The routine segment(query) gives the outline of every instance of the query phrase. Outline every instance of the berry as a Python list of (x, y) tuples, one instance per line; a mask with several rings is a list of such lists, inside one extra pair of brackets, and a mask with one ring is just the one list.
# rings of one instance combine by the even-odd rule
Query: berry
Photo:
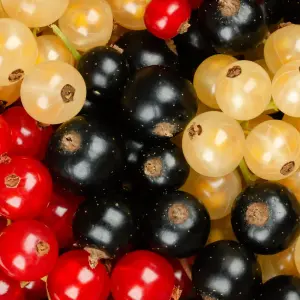
[(295, 241), (299, 227), (300, 206), (295, 197), (288, 189), (281, 185), (276, 183), (266, 182), (268, 183), (259, 183), (253, 186), (247, 187), (237, 198), (232, 209), (232, 226), (238, 240), (254, 252), (260, 254), (275, 254), (288, 248)]
[(52, 191), (52, 179), (47, 169), (38, 161), (32, 158), (27, 157), (13, 156), (8, 163), (0, 164), (0, 213), (9, 219), (15, 220), (27, 218), (34, 218), (41, 214), (46, 207), (50, 199)]
[(124, 156), (122, 145), (118, 135), (112, 128), (101, 120), (97, 120), (87, 117), (79, 116), (70, 120), (59, 127), (52, 137), (48, 148), (46, 160), (50, 171), (51, 171), (55, 180), (71, 191), (76, 192), (91, 191), (91, 187), (98, 190), (106, 189), (117, 184), (121, 172), (123, 168)]
[(89, 199), (80, 205), (73, 219), (73, 231), (75, 240), (80, 246), (98, 249), (102, 252), (104, 258), (110, 258), (120, 254), (123, 254), (131, 248), (135, 232), (135, 222), (131, 211), (125, 203), (126, 199), (121, 194), (110, 194), (110, 195), (100, 197), (96, 196)]
[(152, 249), (174, 257), (188, 257), (197, 254), (200, 249), (206, 244), (210, 229), (210, 219), (206, 209), (196, 198), (189, 194), (181, 191), (176, 191), (164, 195), (158, 196), (147, 211), (144, 221), (144, 225), (141, 230), (144, 232), (146, 240)]
[(174, 272), (172, 267), (166, 259), (154, 253), (147, 251), (136, 251), (128, 254), (118, 261), (112, 273), (111, 279), (112, 289), (112, 294), (115, 300), (134, 300), (138, 298), (145, 300), (170, 300), (174, 286)]
[(34, 220), (28, 220), (24, 221), (19, 221), (12, 224), (3, 231), (0, 237), (0, 266), (5, 273), (11, 277), (19, 281), (35, 281), (49, 274), (56, 262), (58, 255), (58, 249), (57, 242), (53, 233), (46, 225)]
[(9, 152), (12, 146), (11, 144), (12, 144), (10, 129), (9, 125), (3, 117), (3, 116), (0, 115), (0, 157), (0, 162), (1, 164), (4, 160), (5, 162), (7, 152)]
[(147, 29), (150, 32), (154, 35), (162, 39), (170, 39), (176, 36), (177, 34), (186, 32), (189, 26), (188, 21), (191, 15), (191, 8), (188, 0), (152, 0), (148, 5), (146, 9), (144, 18)]
[(25, 295), (25, 299), (28, 300), (38, 300), (47, 299), (47, 293), (46, 286), (46, 282), (40, 279), (39, 280), (33, 281), (28, 282), (23, 288), (23, 291)]
[(156, 66), (152, 66), (141, 69), (137, 72), (126, 88), (121, 103), (123, 110), (125, 122), (129, 125), (134, 133), (136, 139), (149, 140), (149, 139), (164, 140), (171, 138), (184, 129), (188, 122), (195, 116), (197, 109), (197, 97), (194, 89), (190, 82), (180, 77), (175, 73), (163, 67)]
[(210, 1), (204, 1), (204, 2), (199, 11), (199, 19), (200, 25), (210, 39), (213, 45), (219, 53), (224, 53), (231, 54), (240, 53), (253, 48), (262, 42), (267, 33), (267, 27), (264, 19), (262, 10), (257, 2), (252, 0), (214, 0)]
[[(287, 11), (286, 10), (287, 5), (286, 2), (296, 2), (293, 0), (289, 1), (283, 0), (257, 0), (257, 1), (260, 5), (261, 9), (263, 10), (263, 14), (267, 24), (269, 25), (274, 24), (276, 24), (282, 19), (283, 15), (283, 11)], [(282, 3), (285, 2), (285, 4)]]
[(260, 267), (256, 260), (255, 256), (244, 246), (234, 241), (218, 241), (207, 246), (198, 254), (192, 269), (193, 279), (193, 283), (198, 295), (205, 299), (240, 300), (238, 299), (248, 300), (252, 300), (258, 289), (261, 284), (261, 274)]
[(80, 300), (105, 300), (108, 298), (110, 287), (109, 277), (105, 268), (95, 257), (91, 257), (85, 250), (76, 250), (75, 251), (71, 251), (64, 254), (59, 258), (54, 268), (48, 277), (47, 284), (48, 291), (50, 299), (69, 300), (73, 299)]
[(19, 282), (9, 277), (4, 273), (0, 270), (0, 299), (3, 300), (25, 300), (23, 290), (22, 290)]
[(290, 22), (294, 24), (299, 24), (300, 22), (300, 18), (298, 12), (300, 5), (300, 1), (298, 0), (282, 0), (277, 3), (278, 9), (281, 9), (281, 16), (283, 11), (284, 21), (285, 22)]

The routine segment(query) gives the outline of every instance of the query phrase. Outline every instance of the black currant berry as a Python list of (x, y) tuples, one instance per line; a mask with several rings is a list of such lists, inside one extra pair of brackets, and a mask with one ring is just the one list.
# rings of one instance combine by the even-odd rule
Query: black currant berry
[(300, 7), (300, 0), (283, 0), (283, 4), (281, 7), (282, 11), (283, 9), (284, 18), (284, 22), (290, 22), (296, 24), (300, 24), (300, 17), (299, 13)]
[(85, 81), (87, 88), (87, 94), (90, 101), (94, 101), (101, 102), (105, 101), (109, 102), (109, 99), (115, 99), (121, 96), (129, 75), (129, 71), (127, 63), (123, 55), (119, 52), (111, 47), (102, 46), (91, 49), (82, 56), (78, 64), (78, 69)]
[(300, 300), (300, 278), (292, 276), (281, 275), (273, 278), (266, 282), (261, 288), (255, 300)]
[(169, 141), (167, 141), (155, 146), (149, 147), (145, 147), (141, 152), (132, 175), (132, 180), (133, 184), (137, 185), (137, 188), (142, 188), (145, 190), (160, 191), (175, 190), (181, 187), (185, 182), (189, 174), (190, 167), (186, 161), (181, 148), (178, 147)]
[[(261, 8), (262, 8), (265, 19), (268, 25), (275, 24), (277, 24), (283, 17), (283, 10), (284, 12), (283, 4), (283, 0), (258, 0), (259, 3)], [(291, 2), (295, 2), (296, 1), (292, 0)]]
[(154, 36), (146, 30), (142, 31), (132, 31), (124, 34), (115, 44), (124, 51), (123, 54), (129, 64), (130, 70), (133, 75), (137, 70), (149, 66), (158, 65), (172, 68), (177, 71), (178, 67), (178, 60), (176, 54), (171, 51), (164, 40), (158, 38)]
[(197, 109), (197, 96), (193, 86), (190, 82), (178, 76), (178, 74), (160, 66), (151, 66), (139, 70), (130, 82), (125, 90), (121, 104), (123, 110), (125, 122), (131, 126), (131, 130), (135, 133), (136, 138), (146, 140), (152, 139), (161, 140), (165, 140), (171, 138), (184, 129), (190, 120), (195, 116)]
[(296, 198), (288, 189), (281, 185), (276, 183), (266, 182), (247, 187), (237, 198), (233, 206), (231, 217), (232, 227), (238, 240), (254, 252), (260, 254), (274, 254), (287, 249), (296, 238), (300, 224), (299, 225), (300, 208)]
[(89, 117), (78, 116), (61, 125), (54, 134), (51, 139), (47, 151), (46, 160), (48, 167), (52, 174), (54, 179), (72, 191), (77, 192), (89, 191), (91, 188), (96, 190), (107, 189), (115, 185), (121, 177), (125, 162), (124, 159), (124, 150), (119, 135), (107, 124)]
[(126, 200), (124, 196), (120, 194), (111, 194), (106, 196), (89, 198), (79, 206), (73, 220), (73, 231), (75, 240), (78, 245), (82, 247), (86, 247), (98, 249), (102, 251), (109, 258), (115, 257), (116, 255), (123, 254), (131, 248), (136, 229), (136, 225), (131, 211), (126, 204)]
[(267, 28), (265, 19), (261, 8), (257, 2), (253, 0), (211, 0), (209, 1), (205, 1), (199, 10), (199, 19), (200, 25), (218, 52), (232, 54), (238, 54), (255, 47), (259, 44), (262, 43), (267, 33)]
[(182, 191), (176, 191), (157, 196), (147, 212), (144, 221), (144, 226), (142, 226), (142, 230), (145, 234), (146, 239), (152, 250), (161, 252), (168, 255), (181, 258), (188, 257), (197, 254), (207, 241), (210, 230), (210, 220), (209, 215), (204, 205), (197, 200), (194, 196)]
[(257, 292), (261, 284), (261, 272), (260, 267), (256, 259), (255, 255), (244, 246), (234, 241), (225, 241), (223, 240), (210, 244), (200, 251), (196, 258), (192, 271), (193, 284), (196, 290), (197, 294), (206, 300), (253, 300), (254, 296)]
[(182, 76), (192, 81), (196, 70), (201, 63), (207, 58), (212, 55), (216, 53), (211, 44), (206, 38), (202, 31), (201, 27), (199, 25), (198, 15), (198, 11), (194, 11), (192, 17), (189, 22), (190, 26), (187, 32), (183, 34), (178, 34), (173, 40), (177, 50), (180, 67), (180, 71)]

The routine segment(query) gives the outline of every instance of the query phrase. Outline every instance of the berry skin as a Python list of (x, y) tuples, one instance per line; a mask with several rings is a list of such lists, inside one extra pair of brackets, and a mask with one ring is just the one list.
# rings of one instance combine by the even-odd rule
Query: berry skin
[(232, 208), (231, 221), (234, 232), (238, 240), (245, 245), (255, 253), (260, 254), (275, 254), (288, 248), (294, 241), (297, 235), (300, 226), (299, 221), (300, 211), (300, 207), (294, 195), (286, 188), (278, 183), (266, 182), (247, 187), (237, 198)]
[(148, 31), (154, 35), (162, 39), (170, 39), (174, 37), (178, 34), (186, 31), (189, 25), (187, 23), (190, 17), (191, 13), (191, 8), (188, 0), (152, 0), (148, 5), (145, 11), (144, 21)]
[[(287, 6), (286, 2), (300, 2), (293, 0), (289, 1), (283, 0), (257, 0), (257, 1), (260, 5), (260, 6), (263, 11), (264, 17), (268, 25), (275, 24), (276, 24), (281, 20), (283, 16), (283, 12)], [(285, 2), (284, 4), (282, 3)]]
[(39, 280), (33, 281), (28, 282), (23, 288), (24, 293), (25, 295), (25, 299), (28, 300), (38, 300), (47, 299), (47, 297), (46, 282), (40, 279)]
[(266, 282), (261, 288), (255, 300), (275, 300), (273, 299), (280, 300), (300, 300), (300, 279), (295, 276), (288, 276), (282, 275), (273, 278)]
[(44, 142), (44, 135), (52, 131), (51, 126), (44, 127), (39, 125), (32, 117), (31, 118), (22, 106), (16, 106), (9, 109), (3, 113), (3, 117), (9, 125), (11, 132), (12, 142), (12, 146), (9, 153), (13, 155), (18, 155), (42, 158), (42, 153), (44, 150), (44, 145), (49, 141), (45, 140)]
[(125, 203), (126, 199), (122, 195), (112, 194), (108, 196), (87, 198), (87, 200), (80, 205), (73, 219), (73, 231), (76, 243), (82, 246), (95, 248), (101, 250), (104, 254), (104, 256), (111, 257), (121, 254), (130, 250), (136, 228), (131, 211)]
[[(25, 300), (23, 290), (22, 290), (19, 282), (7, 276), (4, 272), (0, 271), (0, 299), (3, 300)], [(36, 300), (34, 299), (29, 299), (32, 300)]]
[(101, 262), (92, 257), (84, 250), (74, 250), (76, 251), (71, 251), (64, 254), (59, 258), (53, 270), (48, 276), (47, 285), (49, 297), (54, 300), (87, 300), (85, 299), (94, 300), (106, 300), (109, 294), (110, 286), (109, 278), (106, 270), (104, 266)]
[(262, 42), (267, 33), (267, 28), (261, 8), (257, 2), (252, 0), (213, 0), (211, 1), (204, 1), (204, 2), (199, 11), (199, 26), (202, 27), (207, 36), (211, 41), (213, 45), (219, 53), (232, 54), (237, 54), (253, 48)]
[(149, 66), (138, 71), (126, 87), (121, 103), (123, 110), (124, 120), (131, 128), (135, 135), (135, 139), (148, 140), (166, 140), (174, 136), (185, 128), (187, 124), (195, 115), (197, 111), (197, 98), (195, 90), (190, 82), (178, 76), (178, 74), (168, 69), (158, 66)]
[(4, 120), (3, 116), (0, 116), (0, 157), (0, 164), (3, 158), (4, 159), (5, 159), (5, 155), (3, 157), (3, 154), (5, 154), (11, 149), (12, 140), (11, 142), (11, 135), (9, 126), (5, 119)]
[(256, 260), (255, 255), (242, 245), (234, 241), (227, 241), (223, 240), (211, 244), (205, 247), (198, 255), (193, 266), (192, 271), (193, 284), (198, 296), (200, 296), (204, 299), (241, 300), (252, 300), (258, 289), (261, 284), (261, 272), (260, 267)]
[(47, 169), (38, 161), (32, 158), (17, 156), (13, 156), (8, 163), (0, 164), (0, 213), (9, 219), (14, 220), (37, 217), (46, 207), (50, 199), (52, 191), (52, 179)]
[(16, 222), (7, 227), (2, 233), (0, 237), (0, 265), (3, 271), (12, 278), (21, 281), (35, 281), (49, 274), (56, 262), (58, 255), (58, 246), (54, 235), (50, 229), (44, 224), (34, 220), (25, 220)]
[(209, 215), (206, 209), (196, 198), (189, 194), (181, 191), (176, 191), (164, 195), (158, 196), (146, 214), (142, 230), (145, 234), (145, 237), (150, 246), (153, 251), (158, 251), (174, 257), (185, 258), (197, 254), (200, 249), (206, 244), (210, 229), (210, 220)]
[(174, 272), (172, 267), (166, 259), (154, 253), (147, 251), (136, 251), (128, 254), (121, 259), (116, 265), (112, 273), (111, 279), (112, 289), (112, 294), (115, 300), (135, 300), (139, 295), (138, 299), (145, 300), (170, 300), (174, 286)]

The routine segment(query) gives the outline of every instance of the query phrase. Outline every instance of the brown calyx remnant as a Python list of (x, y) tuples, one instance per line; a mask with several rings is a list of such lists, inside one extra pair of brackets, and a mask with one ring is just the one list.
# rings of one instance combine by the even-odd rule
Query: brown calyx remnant
[(147, 160), (144, 165), (144, 174), (150, 177), (156, 177), (161, 176), (162, 172), (163, 166), (162, 162), (160, 158), (152, 158), (148, 160)]
[(74, 96), (76, 91), (74, 87), (72, 85), (68, 84), (66, 84), (61, 90), (61, 96), (64, 103), (68, 103), (74, 100)]
[[(100, 260), (111, 260), (111, 257), (103, 250), (98, 249), (89, 247), (85, 247), (84, 250), (90, 254), (88, 258), (89, 264), (92, 269), (96, 268)], [(107, 268), (108, 268), (108, 263), (107, 266), (106, 264)]]
[(67, 151), (70, 152), (74, 152), (78, 150), (80, 148), (81, 144), (81, 138), (80, 134), (74, 131), (71, 132), (63, 136), (61, 141), (61, 145), (62, 149)]
[(111, 47), (112, 48), (119, 52), (121, 55), (124, 51), (125, 50), (115, 44), (112, 44)]
[(178, 55), (177, 49), (175, 44), (174, 41), (175, 40), (169, 39), (167, 40), (165, 40), (165, 42), (167, 46), (174, 54)]
[(252, 203), (252, 204), (248, 206), (246, 213), (246, 220), (249, 225), (264, 226), (268, 220), (269, 218), (269, 210), (267, 205), (263, 203)]
[(48, 254), (50, 250), (50, 246), (47, 242), (41, 241), (39, 241), (36, 246), (36, 251), (38, 255), (39, 256), (43, 256)]
[(173, 137), (176, 132), (176, 126), (167, 122), (163, 122), (156, 124), (156, 125), (153, 131), (154, 134), (161, 137)]
[(7, 102), (8, 101), (0, 100), (0, 114), (4, 112), (6, 108)]
[(294, 169), (295, 167), (295, 162), (293, 161), (291, 161), (289, 162), (284, 165), (283, 166), (280, 171), (281, 174), (285, 176), (286, 175), (290, 174)]
[(171, 222), (175, 224), (183, 224), (189, 217), (189, 211), (185, 204), (179, 203), (175, 203), (169, 208), (168, 213), (168, 217)]
[(238, 76), (242, 73), (242, 70), (240, 66), (235, 66), (231, 68), (228, 71), (226, 76), (229, 78), (234, 78)]
[(20, 181), (20, 177), (15, 174), (11, 174), (7, 176), (6, 176), (4, 180), (5, 186), (8, 188), (15, 188), (19, 185)]
[(24, 74), (24, 70), (20, 69), (16, 69), (18, 70), (15, 70), (9, 75), (8, 80), (11, 82), (16, 82), (23, 78), (25, 73)]
[(235, 15), (237, 14), (239, 10), (241, 5), (240, 0), (219, 0), (218, 3), (219, 9), (222, 15), (226, 17), (230, 17)]
[(179, 300), (181, 296), (182, 292), (182, 290), (178, 287), (180, 286), (174, 286), (173, 290), (172, 291), (171, 299), (169, 300)]
[(202, 129), (201, 125), (194, 123), (190, 126), (190, 127), (188, 131), (188, 134), (191, 140), (197, 135), (200, 136), (202, 133)]
[(9, 164), (11, 161), (11, 157), (7, 155), (9, 154), (5, 153), (1, 155), (0, 156), (0, 164)]
[(189, 24), (188, 20), (183, 23), (181, 25), (178, 30), (178, 34), (182, 34), (186, 33), (191, 25)]
[(205, 295), (201, 295), (203, 300), (218, 300), (216, 298), (209, 296)]
[(283, 22), (279, 24), (278, 23), (277, 29), (279, 29), (289, 26), (294, 24), (290, 22), (289, 22)]

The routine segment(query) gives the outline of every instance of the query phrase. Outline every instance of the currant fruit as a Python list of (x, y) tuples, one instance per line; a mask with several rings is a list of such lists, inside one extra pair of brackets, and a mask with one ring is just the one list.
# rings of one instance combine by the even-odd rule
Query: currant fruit
[(184, 129), (188, 122), (195, 116), (197, 109), (197, 97), (193, 87), (190, 82), (180, 77), (175, 73), (163, 67), (155, 66), (144, 68), (137, 72), (126, 88), (121, 103), (123, 110), (124, 118), (126, 122), (139, 139), (148, 140), (150, 139), (163, 140), (171, 138)]
[[(283, 16), (283, 12), (286, 8), (286, 2), (288, 2), (290, 2), (285, 0), (260, 0), (256, 2), (258, 2), (263, 11), (264, 16), (267, 24), (269, 25), (273, 24), (277, 24), (282, 18)], [(295, 1), (294, 0), (290, 1), (291, 3)]]
[(185, 192), (177, 191), (158, 196), (153, 202), (145, 217), (144, 224), (141, 229), (145, 234), (146, 239), (152, 250), (158, 251), (171, 256), (180, 258), (189, 257), (198, 253), (199, 250), (206, 244), (210, 229), (210, 220), (209, 215), (205, 207), (195, 197)]
[(47, 295), (46, 282), (40, 279), (39, 280), (33, 281), (28, 282), (23, 288), (23, 291), (25, 295), (25, 299), (28, 300), (38, 300), (47, 299)]
[(3, 154), (6, 154), (11, 148), (12, 144), (11, 135), (9, 125), (3, 117), (3, 116), (0, 115), (0, 137), (1, 135), (0, 142), (0, 162), (2, 162), (4, 158), (5, 160), (5, 155), (3, 157)]
[(44, 224), (34, 220), (28, 220), (24, 221), (19, 221), (12, 224), (3, 231), (0, 237), (0, 265), (3, 271), (12, 278), (13, 278), (19, 281), (35, 281), (49, 274), (56, 262), (58, 255), (58, 249), (57, 242), (54, 235), (50, 229)]
[(32, 158), (17, 156), (8, 157), (6, 163), (0, 164), (0, 214), (10, 219), (15, 220), (27, 218), (34, 218), (41, 214), (48, 204), (49, 203), (52, 191), (52, 179), (47, 169), (38, 161)]
[(0, 294), (1, 300), (25, 300), (23, 290), (22, 290), (19, 282), (6, 275), (4, 272), (0, 271)]
[(254, 252), (260, 254), (275, 254), (288, 248), (294, 241), (298, 233), (299, 227), (300, 206), (295, 197), (288, 189), (281, 185), (276, 183), (266, 182), (268, 183), (259, 183), (253, 186), (247, 187), (237, 198), (232, 209), (232, 226), (235, 234), (238, 240)]
[(23, 80), (20, 80), (15, 83), (10, 85), (0, 87), (0, 112), (4, 111), (5, 109), (6, 108), (17, 101), (20, 97), (20, 92), (22, 81)]
[(222, 240), (211, 244), (207, 246), (201, 251), (199, 252), (192, 269), (193, 279), (193, 283), (198, 295), (205, 299), (240, 300), (238, 299), (252, 300), (258, 289), (261, 283), (261, 272), (260, 267), (256, 260), (255, 256), (244, 246), (234, 241), (226, 241)]

